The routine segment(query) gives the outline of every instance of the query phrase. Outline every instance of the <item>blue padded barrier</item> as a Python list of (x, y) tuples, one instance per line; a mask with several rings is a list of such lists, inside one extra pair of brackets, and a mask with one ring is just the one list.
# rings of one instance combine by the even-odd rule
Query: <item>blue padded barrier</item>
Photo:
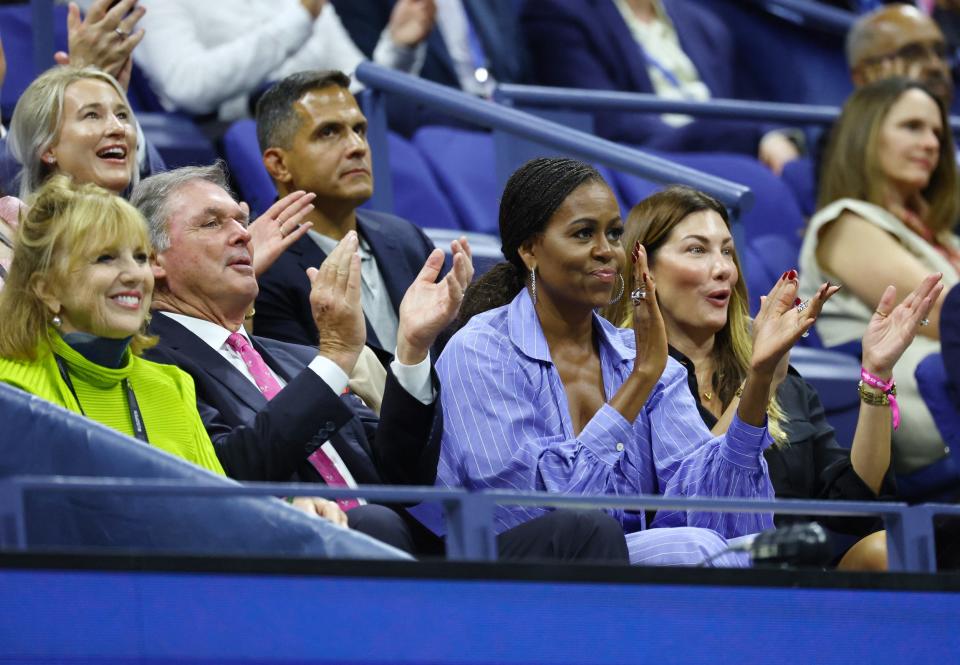
[[(308, 516), (273, 498), (231, 498), (227, 500), (185, 496), (152, 496), (130, 497), (120, 493), (83, 494), (60, 491), (26, 495), (23, 505), (27, 546), (36, 549), (108, 549), (113, 551), (313, 557), (402, 558), (401, 553), (374, 540)], [(237, 486), (233, 481), (220, 477), (169, 454), (5, 384), (0, 384), (0, 410), (3, 426), (0, 435), (0, 479), (23, 475), (123, 477), (131, 484), (152, 479), (167, 479), (195, 486)], [(16, 542), (18, 527), (5, 515), (0, 527), (0, 542)], [(5, 512), (16, 498), (4, 495), (0, 500)]]

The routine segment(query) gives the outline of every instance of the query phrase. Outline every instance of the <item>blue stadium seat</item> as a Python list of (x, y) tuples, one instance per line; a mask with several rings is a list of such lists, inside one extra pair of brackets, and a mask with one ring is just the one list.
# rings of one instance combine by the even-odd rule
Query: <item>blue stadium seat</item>
[(852, 443), (858, 417), (860, 405), (857, 386), (860, 376), (860, 362), (858, 358), (843, 353), (827, 350), (799, 347), (795, 347), (791, 352), (790, 361), (804, 379), (816, 389), (824, 409), (826, 419), (835, 428), (837, 443), (848, 448)]
[[(463, 229), (456, 211), (444, 194), (428, 163), (414, 144), (391, 131), (388, 135), (388, 148), (393, 198), (393, 213), (414, 223), (422, 228)], [(468, 159), (466, 152), (460, 159)]]
[[(0, 109), (4, 118), (9, 120), (17, 101), (23, 92), (40, 72), (36, 69), (34, 59), (34, 43), (32, 21), (32, 8), (30, 4), (0, 4), (0, 34), (7, 63), (7, 73), (0, 94)], [(54, 46), (59, 50), (67, 50), (66, 17), (68, 8), (64, 5), (54, 5), (53, 10)], [(51, 53), (48, 65), (53, 67), (54, 63)]]
[(426, 162), (465, 230), (498, 235), (498, 205), (500, 194), (495, 166), (496, 162), (495, 149), (491, 134), (481, 131), (472, 131), (440, 126), (430, 126), (419, 129), (413, 138), (413, 142)]
[(910, 474), (897, 476), (898, 491), (903, 498), (921, 500), (935, 500), (960, 489), (960, 412), (950, 396), (947, 387), (948, 380), (941, 353), (932, 353), (918, 364), (915, 373), (920, 393), (926, 404), (949, 451), (948, 456), (933, 464)]
[(278, 197), (271, 178), (264, 166), (256, 135), (256, 123), (251, 119), (242, 119), (233, 123), (225, 133), (222, 140), (224, 156), (230, 171), (231, 176), (237, 186), (240, 199), (248, 203), (251, 209), (251, 215), (255, 217), (264, 212)]
[(781, 175), (781, 179), (792, 193), (803, 215), (808, 218), (813, 215), (816, 210), (817, 184), (815, 174), (815, 166), (811, 157), (805, 156), (787, 163)]

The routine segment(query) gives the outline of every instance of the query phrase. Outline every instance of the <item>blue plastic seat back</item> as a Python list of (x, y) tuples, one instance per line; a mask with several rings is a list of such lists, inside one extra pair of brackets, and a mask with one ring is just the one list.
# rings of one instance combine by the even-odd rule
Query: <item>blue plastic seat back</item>
[(236, 184), (240, 198), (249, 204), (253, 218), (262, 213), (274, 203), (277, 193), (272, 180), (263, 163), (256, 135), (256, 123), (251, 119), (243, 119), (235, 122), (228, 128), (223, 138), (223, 151), (233, 179)]
[[(414, 144), (391, 131), (388, 135), (388, 145), (394, 207), (393, 213), (416, 224), (422, 228), (462, 229), (457, 213), (452, 205), (448, 201), (427, 161)], [(473, 158), (465, 155), (463, 159)]]
[(902, 498), (910, 500), (944, 500), (950, 498), (960, 487), (960, 413), (948, 390), (948, 381), (941, 353), (933, 353), (922, 360), (914, 371), (920, 393), (933, 418), (949, 452), (948, 456), (913, 473), (897, 476), (898, 492)]
[(498, 205), (500, 194), (496, 168), (496, 155), (492, 135), (486, 132), (436, 126), (428, 126), (417, 131), (413, 138), (413, 142), (428, 165), (439, 186), (457, 215), (463, 229), (491, 234), (498, 234)]
[[(9, 120), (16, 103), (23, 92), (40, 73), (35, 66), (33, 48), (34, 41), (31, 8), (31, 4), (0, 5), (0, 33), (7, 64), (7, 71), (0, 94), (0, 108), (5, 119)], [(67, 38), (66, 25), (67, 7), (63, 5), (54, 5), (53, 11), (54, 45), (57, 50), (67, 50)], [(47, 67), (55, 64), (52, 52)]]
[(781, 175), (781, 179), (793, 195), (802, 214), (808, 218), (813, 215), (816, 210), (817, 187), (814, 161), (808, 156), (803, 156), (786, 164)]

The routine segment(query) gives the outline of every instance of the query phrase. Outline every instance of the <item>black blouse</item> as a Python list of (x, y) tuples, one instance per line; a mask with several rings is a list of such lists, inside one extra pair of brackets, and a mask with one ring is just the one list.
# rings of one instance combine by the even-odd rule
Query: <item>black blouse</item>
[[(777, 398), (787, 420), (782, 426), (788, 443), (770, 446), (764, 453), (776, 498), (868, 501), (878, 500), (893, 501), (896, 490), (891, 464), (884, 478), (879, 495), (875, 494), (852, 467), (849, 450), (842, 447), (837, 443), (833, 427), (826, 420), (823, 407), (815, 390), (791, 366), (785, 379), (778, 389)], [(792, 515), (775, 515), (775, 525), (780, 526), (798, 521), (817, 521), (834, 530), (859, 535), (865, 535), (882, 527), (878, 518), (825, 517), (808, 518)], [(669, 347), (669, 354), (688, 370), (688, 386), (697, 404), (700, 415), (708, 428), (712, 428), (718, 419), (700, 403), (700, 394), (693, 363), (675, 348)]]

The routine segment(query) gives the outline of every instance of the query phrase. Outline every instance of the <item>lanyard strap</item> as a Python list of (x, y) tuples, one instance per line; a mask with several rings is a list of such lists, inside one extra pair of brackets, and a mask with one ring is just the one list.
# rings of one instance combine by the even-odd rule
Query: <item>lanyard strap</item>
[[(145, 443), (149, 443), (147, 434), (140, 409), (134, 393), (129, 383), (128, 379), (124, 378), (121, 382), (126, 394), (129, 412), (134, 431), (134, 437)], [(80, 401), (69, 374), (66, 363), (59, 355), (54, 355), (61, 377), (76, 401), (82, 415), (86, 417), (86, 414)]]

